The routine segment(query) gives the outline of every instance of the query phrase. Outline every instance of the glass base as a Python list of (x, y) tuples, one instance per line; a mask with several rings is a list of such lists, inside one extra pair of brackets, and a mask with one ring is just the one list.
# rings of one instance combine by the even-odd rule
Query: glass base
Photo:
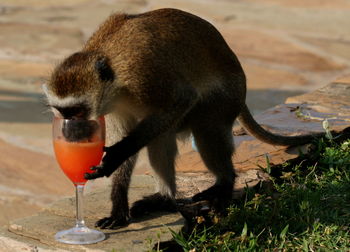
[(70, 229), (61, 231), (55, 234), (55, 240), (62, 243), (71, 244), (81, 245), (86, 244), (91, 244), (99, 242), (104, 240), (106, 235), (102, 232), (84, 227), (75, 227)]

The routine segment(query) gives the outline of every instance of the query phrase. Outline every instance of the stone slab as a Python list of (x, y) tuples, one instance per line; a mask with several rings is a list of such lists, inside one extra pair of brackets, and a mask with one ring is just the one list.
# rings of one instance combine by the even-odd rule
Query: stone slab
[[(267, 4), (272, 4), (277, 5), (284, 6), (288, 8), (298, 8), (307, 9), (305, 8), (317, 9), (336, 10), (349, 9), (350, 7), (350, 3), (346, 0), (334, 0), (330, 1), (318, 0), (310, 0), (306, 1), (302, 0), (287, 0), (283, 1), (277, 0), (265, 0), (264, 3)], [(249, 0), (247, 1), (252, 2), (261, 3), (261, 1), (259, 0)]]
[(67, 55), (70, 54), (79, 49), (83, 42), (83, 35), (80, 29), (57, 27), (44, 24), (33, 24), (17, 22), (6, 23), (0, 22), (0, 41), (1, 47), (0, 54), (6, 54), (8, 59), (9, 57), (22, 60), (49, 61), (53, 62), (61, 59)]
[[(207, 172), (194, 172), (178, 173), (176, 182), (177, 186), (177, 198), (190, 198), (194, 195), (200, 192), (205, 190), (211, 186), (215, 183), (215, 177), (211, 173)], [(233, 196), (234, 198), (238, 198), (243, 195), (246, 187), (253, 187), (259, 183), (259, 182), (268, 180), (268, 176), (260, 169), (248, 169), (250, 170), (237, 171), (236, 174), (237, 176), (235, 182)]]
[[(33, 240), (29, 238), (27, 239), (23, 237), (14, 234), (10, 232), (6, 229), (4, 228), (0, 228), (0, 251), (3, 252), (13, 252), (22, 251), (39, 252), (37, 251), (44, 252), (51, 252), (54, 250), (48, 246), (41, 244), (40, 245), (38, 241)], [(57, 252), (69, 252), (68, 250), (62, 249), (55, 249), (54, 251)]]
[[(49, 246), (53, 248), (59, 248), (66, 249), (70, 251), (83, 251), (88, 250), (111, 251), (114, 249), (114, 251), (145, 251), (151, 249), (156, 242), (170, 240), (172, 237), (170, 229), (178, 232), (183, 224), (182, 218), (177, 214), (171, 214), (159, 216), (151, 216), (152, 218), (132, 223), (127, 227), (116, 230), (106, 230), (102, 231), (106, 234), (107, 239), (96, 244), (86, 245), (68, 245), (59, 243), (54, 240), (54, 236), (57, 231), (71, 228), (74, 223), (74, 219), (56, 215), (52, 215), (48, 212), (44, 211), (37, 215), (16, 221), (16, 223), (9, 226), (10, 231), (19, 235), (37, 240), (41, 243)], [(89, 227), (93, 227), (95, 221), (89, 218), (85, 221)]]
[[(39, 241), (40, 244), (72, 250), (99, 249), (105, 249), (127, 248), (123, 251), (139, 251), (139, 249), (147, 249), (146, 246), (151, 246), (147, 239), (152, 239), (155, 243), (160, 235), (162, 239), (171, 239), (170, 233), (160, 228), (164, 225), (180, 230), (183, 221), (179, 214), (165, 215), (155, 215), (150, 218), (135, 222), (123, 229), (115, 231), (108, 231), (109, 237), (106, 241), (98, 244), (82, 247), (75, 247), (59, 244), (53, 241), (53, 235), (58, 230), (70, 227), (74, 221), (74, 199), (69, 198), (57, 202), (35, 216), (13, 221), (8, 230), (16, 234)], [(334, 128), (340, 130), (348, 126), (350, 114), (348, 109), (350, 93), (350, 84), (336, 82), (312, 93), (288, 99), (287, 104), (282, 104), (266, 111), (255, 118), (271, 131), (282, 134), (300, 134), (304, 133), (322, 131), (321, 123), (324, 118), (328, 117)], [(238, 135), (236, 139), (237, 151), (234, 164), (238, 170), (238, 177), (235, 190), (237, 196), (246, 185), (251, 186), (266, 178), (259, 168), (266, 165), (266, 154), (268, 154), (271, 164), (278, 164), (295, 157), (299, 154), (300, 148), (277, 147), (262, 143), (247, 135)], [(177, 178), (180, 197), (189, 197), (211, 186), (214, 182), (213, 176), (203, 171), (207, 171), (199, 157), (198, 153), (187, 145), (182, 146), (182, 155), (179, 160), (177, 169), (179, 173)], [(109, 199), (109, 187), (107, 189), (90, 193), (86, 198), (86, 220), (91, 227), (97, 219), (107, 216), (111, 207)], [(155, 180), (149, 175), (138, 175), (133, 177), (130, 193), (130, 199), (131, 203), (145, 195), (153, 193)]]
[[(172, 238), (170, 229), (177, 232), (183, 227), (183, 219), (179, 213), (169, 214), (162, 213), (150, 215), (143, 219), (136, 220), (126, 227), (116, 230), (104, 230), (107, 239), (97, 244), (79, 246), (67, 245), (59, 243), (54, 240), (54, 234), (58, 231), (70, 228), (74, 225), (74, 216), (75, 198), (67, 198), (60, 201), (55, 202), (52, 206), (33, 216), (13, 221), (9, 226), (9, 231), (15, 234), (38, 241), (41, 244), (54, 248), (66, 249), (70, 251), (145, 251), (150, 249), (153, 245), (159, 241), (164, 241)], [(86, 222), (89, 227), (93, 227), (95, 222), (100, 218), (108, 216), (111, 207), (109, 197), (110, 187), (106, 190), (102, 190), (88, 194), (84, 199)], [(129, 198), (130, 203), (135, 201), (146, 195), (154, 192), (154, 179), (150, 176), (136, 175), (133, 179), (130, 189)]]
[[(254, 118), (270, 131), (283, 135), (298, 135), (316, 132), (323, 132), (322, 123), (324, 119), (328, 120), (332, 130), (340, 131), (350, 126), (350, 83), (341, 83), (335, 82), (313, 92), (287, 99), (286, 104), (281, 104), (265, 111)], [(233, 162), (236, 169), (242, 171), (261, 167), (266, 167), (266, 155), (268, 155), (269, 159), (272, 164), (279, 164), (297, 157), (300, 151), (306, 151), (305, 147), (291, 147), (275, 146), (268, 144), (262, 142), (249, 135), (244, 134), (234, 137), (235, 141), (236, 151), (233, 157)], [(207, 171), (198, 153), (192, 149), (188, 149), (188, 151), (182, 154), (179, 158), (177, 162), (178, 171), (185, 172), (203, 172)], [(235, 127), (233, 133), (240, 131), (241, 127)]]
[[(111, 207), (110, 197), (111, 185), (107, 185), (105, 189), (98, 189), (89, 193), (84, 197), (85, 213), (86, 218), (97, 219), (102, 218), (108, 216), (112, 206)], [(130, 204), (140, 199), (144, 196), (151, 194), (155, 192), (155, 179), (150, 175), (134, 175), (132, 179), (129, 192), (129, 200)], [(72, 218), (74, 218), (75, 214), (75, 198), (69, 197), (55, 202), (49, 206), (44, 209), (52, 214)], [(90, 182), (86, 183), (89, 184)]]
[(60, 170), (56, 162), (52, 156), (26, 149), (20, 147), (4, 141), (0, 140), (0, 225), (6, 224), (11, 220), (33, 214), (41, 209), (45, 205), (51, 203), (65, 195), (69, 195), (73, 190), (71, 183)]
[[(231, 26), (231, 24), (221, 25), (219, 27), (222, 31), (223, 35), (228, 42), (231, 48), (236, 52), (239, 57), (249, 58), (266, 61), (266, 62), (288, 66), (299, 70), (300, 71), (313, 71), (318, 72), (335, 70), (339, 70), (345, 68), (345, 66), (337, 63), (329, 59), (314, 53), (276, 34), (277, 36), (268, 32), (257, 31), (252, 29), (244, 29), (240, 28), (230, 29), (226, 26)], [(270, 46), (261, 46), (262, 44), (268, 45)]]
[[(14, 144), (45, 153), (51, 152), (50, 135), (50, 122), (42, 116), (42, 110), (37, 101), (39, 92), (27, 92), (31, 86), (36, 85), (54, 63), (70, 53), (78, 49), (100, 23), (112, 12), (116, 11), (138, 13), (156, 8), (167, 7), (180, 8), (199, 15), (214, 24), (221, 31), (232, 48), (238, 55), (247, 73), (248, 87), (259, 91), (249, 91), (250, 100), (256, 103), (252, 111), (262, 111), (273, 102), (280, 103), (279, 98), (294, 95), (290, 90), (303, 91), (317, 88), (349, 71), (350, 65), (348, 47), (350, 37), (349, 26), (348, 0), (325, 1), (321, 0), (265, 0), (234, 1), (220, 0), (201, 0), (197, 1), (179, 0), (164, 1), (156, 0), (130, 0), (126, 1), (112, 0), (64, 0), (60, 1), (46, 0), (2, 0), (0, 6), (0, 31), (1, 85), (8, 82), (11, 88), (18, 82), (24, 92), (0, 90), (0, 138), (11, 145), (1, 142), (2, 149), (7, 151), (1, 158), (17, 157), (17, 153), (23, 154), (21, 159), (13, 159), (12, 166), (0, 166), (0, 170), (4, 169), (9, 180), (4, 181), (6, 188), (1, 187), (0, 212), (5, 211), (6, 219), (15, 217), (11, 208), (29, 209), (31, 202), (42, 196), (41, 190), (50, 186), (42, 186), (35, 171), (56, 179), (60, 183), (59, 190), (73, 193), (68, 180), (61, 175), (58, 166), (52, 158), (26, 154), (25, 150), (10, 147)], [(266, 163), (265, 154), (269, 153), (271, 162), (280, 162), (296, 155), (297, 150), (287, 150), (263, 144), (248, 136), (237, 136), (235, 140), (238, 150), (234, 158), (236, 167), (243, 171), (239, 177), (246, 181), (251, 177), (258, 178), (255, 168)], [(189, 196), (211, 185), (213, 181), (196, 152), (192, 151), (191, 144), (180, 150), (184, 155), (184, 164), (179, 161), (177, 172), (186, 171), (186, 174), (178, 176), (179, 191)], [(278, 132), (289, 131), (288, 126), (296, 104), (307, 101), (311, 97), (304, 97), (297, 102), (289, 100), (290, 104), (268, 112), (257, 119)], [(348, 110), (347, 103), (341, 104), (336, 109), (317, 102), (319, 93), (314, 97), (314, 101), (301, 106), (301, 111), (316, 118), (326, 113), (331, 117), (334, 110), (344, 113)], [(314, 127), (321, 131), (320, 120), (297, 120), (293, 117), (293, 127), (308, 127), (306, 131)], [(148, 172), (149, 167), (146, 158), (140, 157), (142, 168), (134, 172), (140, 174)], [(13, 182), (12, 178), (16, 178), (19, 173), (28, 179), (18, 183)], [(23, 193), (20, 203), (9, 191)], [(47, 169), (41, 169), (41, 165), (35, 165), (37, 159), (47, 163)], [(330, 98), (328, 103), (339, 102), (340, 89), (339, 94)], [(17, 189), (28, 182), (28, 192)], [(270, 91), (271, 88), (281, 88), (289, 92)], [(349, 83), (349, 76), (336, 81)], [(89, 183), (90, 191), (94, 191), (92, 183)], [(258, 159), (253, 159), (248, 155), (256, 155)], [(347, 66), (347, 70), (340, 70), (343, 66)], [(16, 166), (18, 162), (26, 165)], [(66, 186), (60, 186), (66, 181)], [(289, 116), (283, 117), (284, 112)], [(50, 182), (46, 179), (45, 184)]]
[(334, 82), (342, 83), (345, 83), (350, 84), (350, 74), (348, 75), (343, 76), (339, 78)]

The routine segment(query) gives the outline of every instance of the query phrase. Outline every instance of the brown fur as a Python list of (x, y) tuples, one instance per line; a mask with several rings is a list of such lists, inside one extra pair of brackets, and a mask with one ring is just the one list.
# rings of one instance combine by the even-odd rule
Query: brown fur
[(135, 214), (154, 210), (155, 206), (168, 210), (162, 203), (167, 202), (166, 206), (171, 206), (176, 192), (174, 169), (174, 161), (177, 153), (176, 142), (177, 134), (188, 130), (192, 132), (202, 158), (209, 170), (213, 172), (218, 180), (214, 186), (194, 197), (195, 201), (210, 200), (215, 209), (222, 209), (227, 205), (231, 197), (235, 175), (232, 163), (233, 146), (232, 127), (234, 120), (238, 117), (245, 127), (258, 138), (273, 144), (294, 145), (310, 141), (310, 137), (286, 137), (272, 134), (266, 131), (255, 122), (245, 104), (246, 82), (243, 70), (238, 60), (221, 35), (210, 23), (196, 16), (179, 10), (169, 9), (162, 9), (138, 15), (115, 14), (108, 18), (92, 36), (81, 51), (69, 57), (57, 67), (53, 74), (47, 92), (52, 107), (74, 106), (74, 100), (89, 107), (84, 111), (90, 111), (89, 117), (95, 118), (102, 115), (106, 115), (109, 140), (107, 149), (101, 165), (95, 168), (95, 173), (86, 176), (91, 179), (103, 176), (108, 176), (116, 170), (112, 194), (113, 208), (110, 216), (99, 221), (96, 225), (102, 228), (114, 228), (126, 224), (129, 217), (127, 194), (131, 173), (139, 150), (147, 145), (151, 163), (159, 179), (159, 193), (141, 200), (134, 205), (130, 212)]

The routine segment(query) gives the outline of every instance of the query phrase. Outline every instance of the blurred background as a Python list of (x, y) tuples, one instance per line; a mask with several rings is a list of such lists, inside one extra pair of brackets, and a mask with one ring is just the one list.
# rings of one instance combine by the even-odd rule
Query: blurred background
[(79, 49), (101, 22), (114, 12), (139, 13), (166, 7), (178, 8), (195, 14), (209, 21), (217, 27), (240, 60), (247, 75), (248, 94), (247, 101), (253, 112), (257, 113), (282, 102), (288, 97), (316, 89), (343, 75), (350, 73), (350, 0), (169, 0), (9, 0), (0, 0), (0, 225), (6, 224), (10, 220), (31, 214), (61, 197), (73, 194), (73, 187), (59, 169), (54, 159), (51, 144), (51, 117), (42, 98), (41, 84), (48, 78), (54, 66), (65, 57)]

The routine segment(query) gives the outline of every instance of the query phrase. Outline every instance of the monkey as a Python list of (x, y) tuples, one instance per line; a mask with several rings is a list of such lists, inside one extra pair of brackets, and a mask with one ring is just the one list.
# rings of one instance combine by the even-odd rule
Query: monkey
[(90, 121), (86, 122), (81, 120), (64, 120), (63, 123), (62, 131), (63, 135), (67, 141), (71, 142), (86, 141), (91, 141), (95, 131), (98, 127), (98, 125), (96, 121)]
[[(206, 190), (193, 196), (193, 202), (207, 200), (213, 203), (214, 208), (221, 209), (227, 207), (231, 199), (236, 175), (232, 162), (234, 148), (232, 128), (236, 118), (251, 135), (264, 142), (275, 145), (299, 145), (311, 142), (315, 135), (287, 136), (277, 135), (266, 130), (255, 121), (246, 104), (246, 76), (238, 59), (218, 30), (211, 24), (198, 16), (176, 9), (161, 9), (139, 14), (112, 14), (90, 37), (81, 50), (69, 56), (56, 66), (44, 88), (49, 105), (56, 116), (72, 119), (94, 119), (105, 115), (108, 141), (104, 150), (105, 154), (100, 165), (90, 168), (95, 172), (84, 175), (89, 180), (113, 174), (111, 196), (112, 206), (111, 215), (97, 221), (96, 226), (103, 229), (115, 229), (128, 224), (131, 218), (136, 218), (154, 211), (176, 211), (176, 202), (175, 163), (178, 151), (176, 142), (179, 136), (185, 134), (192, 134), (202, 160), (208, 169), (216, 178), (215, 184)], [(129, 210), (128, 199), (128, 190), (131, 176), (139, 151), (145, 147), (148, 151), (149, 161), (157, 177), (158, 183), (157, 193), (137, 200)]]

